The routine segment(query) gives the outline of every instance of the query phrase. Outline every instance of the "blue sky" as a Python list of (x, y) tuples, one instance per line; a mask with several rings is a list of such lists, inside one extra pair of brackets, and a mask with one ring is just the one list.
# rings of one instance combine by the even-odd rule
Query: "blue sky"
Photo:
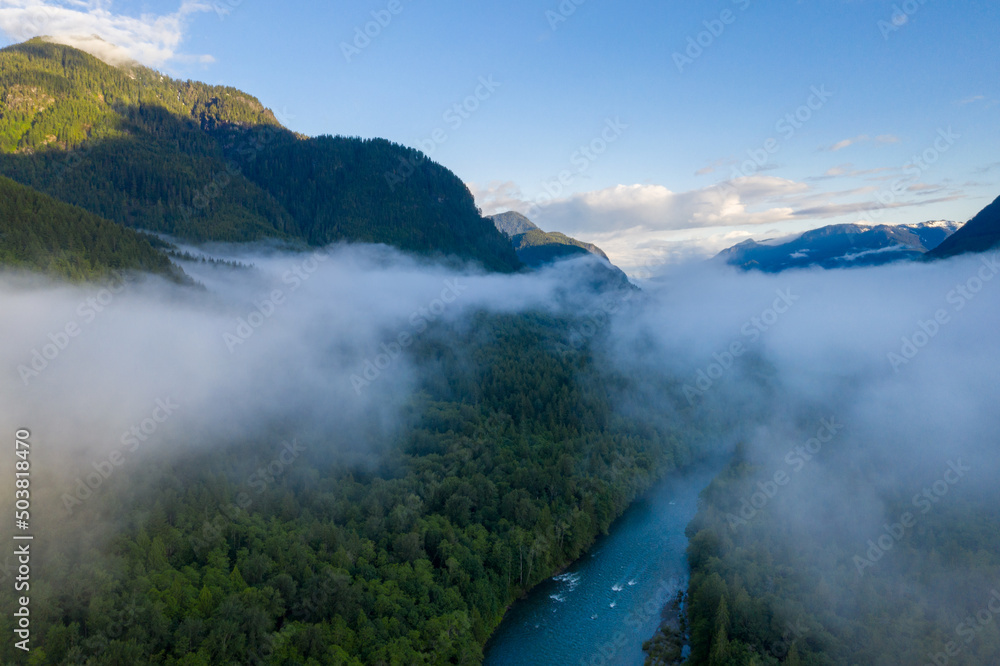
[(0, 32), (6, 45), (43, 32), (74, 44), (95, 33), (141, 61), (174, 76), (236, 86), (259, 97), (291, 128), (304, 133), (379, 136), (424, 149), (468, 183), (486, 212), (514, 209), (529, 213), (540, 226), (597, 242), (626, 267), (712, 252), (751, 236), (759, 240), (839, 222), (909, 223), (935, 219), (966, 220), (1000, 194), (1000, 50), (996, 39), (1000, 10), (995, 0), (946, 1), (814, 0), (780, 4), (751, 0), (718, 0), (701, 3), (515, 0), (502, 3), (402, 0), (337, 3), (265, 3), (253, 0), (178, 1), (0, 0)]

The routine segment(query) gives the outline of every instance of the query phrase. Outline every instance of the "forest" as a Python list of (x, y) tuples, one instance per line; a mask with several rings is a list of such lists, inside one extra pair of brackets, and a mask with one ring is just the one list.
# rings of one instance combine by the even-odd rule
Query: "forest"
[[(425, 377), (395, 438), (342, 441), (337, 433), (303, 434), (282, 422), (253, 441), (179, 441), (138, 454), (127, 473), (110, 478), (94, 497), (82, 500), (69, 479), (52, 479), (49, 505), (62, 516), (32, 582), (35, 626), (46, 628), (28, 662), (34, 664), (478, 664), (483, 646), (511, 602), (581, 554), (638, 495), (666, 473), (692, 461), (697, 444), (683, 428), (656, 426), (623, 417), (615, 406), (629, 391), (629, 381), (600, 367), (587, 346), (571, 350), (563, 340), (573, 321), (542, 314), (508, 315), (480, 313), (464, 326), (437, 324), (411, 350)], [(5, 662), (15, 657), (10, 643), (0, 648)], [(9, 632), (12, 614), (5, 612), (4, 624)]]
[[(731, 464), (703, 491), (698, 515), (687, 529), (690, 540), (688, 555), (692, 570), (687, 608), (692, 664), (726, 665), (953, 664), (970, 666), (989, 663), (1000, 650), (1000, 628), (995, 620), (1000, 604), (992, 598), (1000, 557), (1000, 536), (995, 527), (1000, 516), (997, 494), (955, 484), (948, 493), (948, 501), (933, 504), (920, 493), (915, 498), (900, 490), (886, 495), (887, 515), (900, 517), (886, 524), (884, 533), (852, 551), (853, 541), (841, 538), (823, 522), (836, 520), (833, 516), (819, 516), (805, 532), (783, 518), (795, 498), (777, 495), (761, 510), (746, 509), (744, 500), (773, 484), (773, 469), (751, 462), (740, 448)], [(853, 469), (860, 478), (879, 475), (877, 468)], [(670, 664), (666, 658), (653, 658), (648, 664)], [(669, 631), (656, 640), (667, 645)]]
[(412, 252), (475, 262), (490, 270), (510, 272), (522, 266), (506, 238), (477, 209), (471, 193), (458, 177), (419, 152), (385, 140), (324, 136), (310, 138), (288, 131), (254, 97), (232, 88), (175, 80), (142, 66), (116, 68), (71, 47), (34, 40), (0, 50), (0, 174), (124, 226), (174, 235), (180, 240), (246, 242), (267, 239), (320, 246), (339, 241), (383, 243)]
[(153, 246), (157, 239), (105, 220), (82, 209), (61, 202), (0, 176), (0, 265), (16, 269), (25, 269), (76, 282), (101, 278), (125, 271), (141, 271), (163, 275), (175, 280), (182, 279), (183, 274), (163, 252)]

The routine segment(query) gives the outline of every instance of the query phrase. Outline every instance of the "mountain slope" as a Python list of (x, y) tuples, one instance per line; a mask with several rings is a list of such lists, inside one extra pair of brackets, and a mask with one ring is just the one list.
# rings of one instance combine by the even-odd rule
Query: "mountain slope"
[(167, 256), (155, 248), (145, 236), (100, 218), (80, 208), (66, 204), (0, 176), (0, 267), (26, 268), (73, 280), (92, 279), (125, 270), (147, 271), (178, 279), (181, 275), (180, 270), (173, 266)]
[(420, 153), (388, 141), (338, 137), (307, 138), (285, 129), (257, 99), (233, 88), (174, 80), (139, 65), (119, 69), (71, 47), (34, 40), (0, 50), (0, 173), (123, 225), (167, 233), (192, 241), (248, 241), (270, 238), (301, 240), (316, 246), (336, 241), (377, 242), (416, 252), (452, 255), (501, 271), (517, 270), (521, 264), (503, 236), (477, 212), (472, 195), (461, 180)]
[(746, 270), (754, 269), (772, 273), (794, 268), (817, 266), (825, 268), (837, 268), (880, 265), (896, 261), (920, 258), (956, 231), (960, 225), (950, 222), (939, 221), (910, 225), (879, 225), (871, 227), (857, 224), (831, 225), (809, 231), (788, 242), (770, 245), (748, 240), (720, 252), (715, 259)]
[(539, 228), (525, 216), (514, 211), (510, 211), (503, 213), (489, 216), (499, 231), (509, 238), (534, 230), (539, 230)]
[(953, 235), (946, 240), (928, 254), (928, 258), (944, 258), (968, 252), (983, 252), (994, 248), (1000, 245), (1000, 196)]
[(490, 216), (497, 229), (508, 238), (519, 259), (526, 265), (533, 268), (538, 268), (561, 260), (585, 257), (598, 257), (588, 268), (591, 277), (586, 282), (599, 289), (608, 287), (619, 288), (631, 288), (632, 286), (625, 273), (611, 263), (607, 255), (595, 245), (577, 240), (558, 232), (545, 232), (527, 218), (519, 213), (512, 211)]

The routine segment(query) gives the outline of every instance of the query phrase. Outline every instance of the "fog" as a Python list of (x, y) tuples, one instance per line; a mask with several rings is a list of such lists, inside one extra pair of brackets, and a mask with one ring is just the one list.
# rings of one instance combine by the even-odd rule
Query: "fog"
[[(73, 492), (73, 483), (108, 468), (127, 474), (149, 449), (184, 457), (204, 448), (263, 436), (300, 437), (337, 453), (364, 455), (393, 438), (405, 424), (402, 415), (421, 378), (408, 353), (413, 341), (435, 333), (441, 321), (457, 327), (474, 312), (551, 311), (580, 317), (581, 324), (566, 334), (567, 346), (592, 345), (597, 359), (634, 380), (617, 405), (630, 416), (706, 429), (719, 447), (743, 440), (748, 456), (763, 469), (787, 473), (791, 479), (760, 510), (777, 512), (793, 534), (832, 536), (847, 553), (862, 554), (898, 516), (895, 507), (943, 478), (952, 464), (967, 468), (953, 484), (968, 493), (995, 496), (1000, 457), (997, 451), (1000, 303), (997, 255), (839, 271), (807, 270), (768, 275), (703, 262), (671, 267), (642, 284), (642, 292), (598, 296), (582, 286), (592, 275), (589, 261), (564, 262), (543, 271), (512, 275), (487, 274), (474, 267), (414, 258), (380, 246), (341, 245), (307, 254), (268, 249), (209, 248), (208, 254), (248, 265), (183, 262), (184, 269), (200, 286), (180, 285), (149, 277), (104, 285), (69, 286), (9, 272), (0, 277), (0, 397), (0, 430), (10, 440), (20, 427), (31, 431), (33, 469), (50, 479), (52, 498)], [(876, 565), (891, 572), (891, 554)]]
[(776, 275), (731, 270), (705, 264), (677, 268), (644, 285), (648, 299), (629, 322), (616, 320), (610, 357), (634, 373), (652, 368), (683, 383), (682, 400), (707, 413), (745, 400), (757, 405), (755, 422), (746, 424), (749, 451), (759, 462), (784, 467), (784, 453), (814, 435), (820, 417), (834, 418), (845, 427), (810, 465), (821, 471), (838, 455), (878, 461), (879, 475), (864, 481), (871, 497), (858, 498), (856, 479), (823, 478), (823, 485), (806, 487), (807, 494), (828, 492), (833, 487), (848, 484), (853, 503), (867, 507), (877, 520), (879, 502), (874, 495), (904, 478), (928, 474), (930, 483), (958, 456), (977, 465), (967, 481), (992, 488), (1000, 457), (996, 450), (1000, 413), (995, 410), (1000, 344), (994, 332), (1000, 323), (1000, 254), (932, 263), (906, 263), (866, 269), (791, 271)]
[(203, 448), (271, 438), (277, 451), (283, 438), (299, 437), (310, 443), (312, 455), (327, 453), (362, 462), (376, 449), (391, 445), (404, 423), (403, 412), (420, 379), (410, 353), (415, 342), (462, 323), (471, 312), (582, 311), (589, 296), (579, 286), (591, 276), (592, 261), (572, 262), (531, 274), (491, 275), (473, 266), (414, 258), (382, 246), (340, 245), (304, 254), (265, 247), (181, 248), (193, 255), (214, 258), (215, 262), (181, 262), (197, 286), (180, 285), (147, 275), (75, 287), (10, 272), (0, 275), (0, 394), (3, 398), (0, 433), (28, 429), (35, 444), (33, 470), (53, 477), (46, 490), (66, 499), (83, 479), (93, 490), (105, 485), (98, 474), (127, 474), (147, 452), (189, 457)]
[[(674, 268), (644, 286), (648, 300), (631, 321), (616, 321), (609, 356), (634, 377), (676, 376), (673, 403), (689, 404), (704, 425), (722, 423), (728, 436), (745, 444), (745, 457), (758, 468), (750, 491), (728, 504), (729, 535), (754, 527), (763, 515), (776, 527), (764, 532), (771, 553), (795, 552), (803, 568), (781, 573), (802, 580), (802, 590), (826, 590), (830, 607), (841, 617), (873, 612), (872, 589), (884, 605), (882, 612), (893, 613), (894, 602), (919, 600), (926, 615), (937, 618), (945, 642), (956, 637), (957, 621), (983, 608), (1000, 579), (989, 557), (975, 564), (942, 544), (964, 544), (962, 535), (992, 529), (998, 499), (1000, 412), (996, 409), (1000, 358), (1000, 253), (932, 263), (907, 263), (867, 269), (791, 271), (776, 275), (732, 271), (707, 264)], [(670, 401), (655, 392), (646, 396), (648, 412), (662, 411)], [(884, 647), (908, 637), (881, 635)], [(867, 600), (855, 596), (859, 589), (868, 589)], [(829, 587), (815, 587), (829, 574)]]

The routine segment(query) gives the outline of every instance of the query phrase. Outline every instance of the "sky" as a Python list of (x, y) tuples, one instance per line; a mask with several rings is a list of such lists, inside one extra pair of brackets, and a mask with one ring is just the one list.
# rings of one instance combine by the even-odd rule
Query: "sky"
[(915, 223), (939, 218), (964, 222), (1000, 194), (1000, 46), (995, 38), (1000, 8), (993, 0), (946, 3), (941, 0), (816, 0), (792, 3), (728, 0), (694, 3), (610, 2), (599, 0), (513, 0), (503, 3), (391, 0), (344, 3), (264, 3), (252, 0), (117, 0), (0, 0), (0, 46), (42, 34), (98, 52), (108, 59), (127, 56), (175, 77), (235, 86), (258, 97), (286, 126), (298, 132), (384, 138), (423, 150), (466, 182), (486, 214), (518, 209), (543, 228), (597, 243), (625, 269), (710, 254), (751, 237), (759, 241), (834, 223)]

